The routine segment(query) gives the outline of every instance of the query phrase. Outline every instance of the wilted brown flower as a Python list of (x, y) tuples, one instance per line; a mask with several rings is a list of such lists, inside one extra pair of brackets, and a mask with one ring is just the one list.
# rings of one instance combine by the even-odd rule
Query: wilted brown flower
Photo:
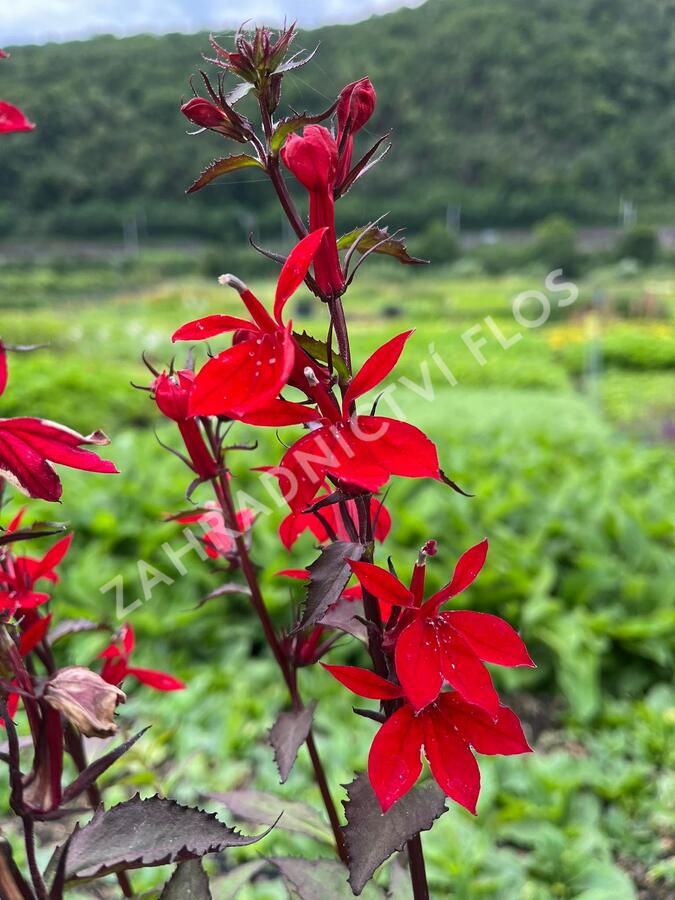
[(103, 680), (100, 675), (82, 666), (71, 666), (59, 670), (48, 680), (43, 693), (44, 700), (61, 713), (85, 736), (108, 737), (117, 731), (113, 718), (117, 704), (125, 702), (127, 696), (119, 688)]

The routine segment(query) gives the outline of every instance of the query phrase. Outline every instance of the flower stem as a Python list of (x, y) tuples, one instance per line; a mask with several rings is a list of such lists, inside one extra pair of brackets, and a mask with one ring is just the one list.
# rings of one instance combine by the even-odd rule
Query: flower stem
[[(221, 509), (226, 527), (233, 534), (241, 568), (251, 592), (251, 601), (260, 621), (267, 641), (288, 688), (293, 705), (296, 710), (302, 710), (304, 706), (293, 671), (279, 642), (260, 590), (256, 573), (244, 540), (238, 529), (235, 509), (227, 478), (223, 474), (212, 481), (215, 494)], [(345, 842), (336, 808), (330, 793), (324, 769), (311, 730), (307, 737), (306, 742), (316, 779), (334, 836), (338, 856), (346, 865), (348, 858)], [(214, 454), (218, 450), (214, 446)]]
[(429, 900), (429, 893), (421, 836), (419, 832), (407, 842), (410, 875), (411, 879), (414, 900)]

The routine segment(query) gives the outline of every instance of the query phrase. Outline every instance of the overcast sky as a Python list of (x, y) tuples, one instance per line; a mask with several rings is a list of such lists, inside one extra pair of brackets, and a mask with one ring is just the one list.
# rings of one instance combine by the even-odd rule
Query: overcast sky
[(176, 31), (192, 32), (204, 29), (222, 30), (250, 18), (260, 22), (279, 23), (285, 18), (298, 21), (302, 26), (312, 26), (332, 22), (356, 20), (403, 5), (416, 6), (423, 0), (240, 0), (236, 3), (225, 0), (0, 0), (0, 46), (21, 43), (40, 43), (50, 40), (64, 40), (104, 33), (124, 35), (150, 31), (161, 33)]

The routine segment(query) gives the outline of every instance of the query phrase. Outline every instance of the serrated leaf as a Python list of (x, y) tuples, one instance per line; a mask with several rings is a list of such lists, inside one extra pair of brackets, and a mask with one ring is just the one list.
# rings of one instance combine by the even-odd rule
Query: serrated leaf
[(300, 51), (296, 53), (289, 59), (275, 70), (275, 74), (282, 74), (302, 67), (311, 61), (319, 49), (319, 44), (308, 56), (301, 59), (299, 58), (304, 51)]
[(355, 182), (384, 158), (390, 150), (392, 145), (388, 144), (382, 152), (375, 158), (375, 154), (384, 141), (388, 139), (389, 134), (386, 134), (376, 142), (364, 156), (357, 162), (343, 182), (333, 194), (336, 200), (345, 195), (351, 188)]
[(271, 151), (276, 155), (280, 150), (287, 136), (292, 133), (308, 125), (317, 124), (323, 121), (332, 115), (337, 105), (337, 99), (329, 108), (320, 114), (310, 115), (306, 113), (281, 120), (276, 126), (271, 141)]
[(374, 248), (378, 244), (382, 244), (374, 252), (396, 258), (404, 265), (419, 265), (428, 264), (427, 260), (411, 256), (406, 247), (405, 242), (401, 239), (388, 237), (389, 233), (388, 228), (369, 228), (369, 226), (363, 226), (353, 230), (339, 238), (337, 245), (339, 250), (346, 250), (357, 244), (356, 250), (362, 254)]
[(156, 796), (143, 800), (137, 796), (106, 811), (99, 807), (90, 822), (83, 827), (76, 826), (69, 843), (65, 869), (67, 882), (91, 878), (129, 869), (154, 866), (200, 858), (209, 853), (218, 852), (229, 847), (246, 846), (257, 842), (269, 832), (250, 837), (240, 834), (217, 819), (215, 815)]
[(444, 793), (432, 779), (411, 789), (389, 809), (384, 815), (366, 774), (362, 773), (350, 784), (344, 786), (349, 798), (343, 802), (347, 823), (343, 830), (349, 857), (349, 882), (355, 894), (359, 895), (377, 868), (396, 851), (402, 850), (408, 840), (419, 832), (430, 829), (436, 819), (446, 811)]
[(317, 701), (313, 701), (302, 710), (294, 710), (280, 713), (275, 723), (269, 731), (269, 740), (274, 750), (275, 758), (279, 771), (281, 783), (285, 783), (292, 769), (299, 749), (305, 741), (312, 727), (313, 717)]
[(159, 900), (213, 900), (209, 885), (209, 880), (199, 858), (179, 864), (176, 868), (171, 878), (162, 891)]
[[(268, 860), (278, 868), (284, 878), (293, 888), (301, 900), (352, 900), (353, 894), (347, 883), (347, 869), (339, 862), (324, 859), (312, 860), (290, 857), (278, 857)], [(377, 886), (373, 884), (367, 886), (363, 896), (367, 900), (384, 900), (385, 892)]]
[(216, 879), (214, 883), (214, 888), (217, 888), (217, 894), (218, 900), (235, 900), (240, 891), (254, 878), (257, 873), (268, 864), (265, 859), (251, 861), (238, 866), (231, 870), (228, 874), (221, 878)]
[(345, 632), (363, 642), (367, 642), (367, 630), (365, 625), (355, 617), (359, 616), (364, 617), (364, 611), (362, 602), (357, 600), (348, 600), (341, 597), (334, 605), (330, 607), (320, 621), (321, 625)]
[(263, 165), (256, 159), (246, 154), (238, 154), (219, 159), (214, 161), (201, 173), (200, 177), (187, 188), (186, 193), (193, 193), (202, 188), (218, 177), (243, 168), (254, 167), (263, 170)]
[(148, 731), (150, 726), (147, 726), (123, 743), (89, 764), (65, 790), (63, 796), (63, 803), (70, 803), (86, 790), (109, 768), (119, 759)]
[(329, 608), (337, 602), (353, 572), (345, 560), (360, 560), (364, 550), (361, 544), (337, 541), (322, 550), (318, 559), (308, 566), (309, 582), (302, 619), (297, 628), (303, 628), (318, 623), (324, 616)]
[(277, 828), (303, 834), (331, 845), (334, 839), (329, 827), (312, 807), (302, 802), (293, 802), (263, 791), (243, 789), (226, 792), (208, 794), (208, 798), (224, 804), (236, 818), (259, 825), (269, 825), (278, 821)]
[[(303, 331), (302, 335), (293, 331), (293, 336), (299, 345), (315, 360), (323, 364), (328, 365), (328, 347), (326, 343), (315, 338)], [(333, 352), (331, 356), (333, 368), (338, 375), (340, 383), (346, 383), (349, 379), (349, 375), (343, 361), (337, 352)]]

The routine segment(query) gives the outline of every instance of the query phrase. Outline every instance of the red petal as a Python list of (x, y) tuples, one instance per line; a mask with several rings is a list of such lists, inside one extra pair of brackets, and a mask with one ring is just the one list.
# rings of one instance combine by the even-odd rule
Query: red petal
[(223, 414), (238, 417), (265, 407), (277, 396), (286, 383), (293, 367), (294, 351), (292, 338), (286, 330), (280, 330), (272, 334), (262, 334), (237, 344), (210, 360), (197, 375), (193, 392), (190, 398), (190, 414), (207, 416)]
[(300, 580), (305, 580), (309, 578), (311, 573), (306, 569), (283, 569), (275, 573), (276, 576), (282, 576)]
[(52, 571), (63, 559), (67, 553), (73, 538), (73, 533), (61, 539), (48, 550), (41, 560), (39, 560), (32, 573), (32, 579), (36, 582), (39, 578), (52, 576)]
[(39, 618), (27, 629), (22, 634), (20, 639), (19, 648), (20, 655), (24, 656), (31, 652), (42, 640), (45, 636), (49, 628), (52, 618), (52, 613), (44, 617)]
[(495, 719), (499, 709), (499, 699), (488, 671), (463, 636), (446, 624), (439, 624), (437, 630), (440, 652), (441, 667), (443, 675), (450, 685), (458, 691), (467, 702), (479, 706)]
[(380, 464), (388, 470), (389, 474), (410, 477), (429, 477), (440, 480), (439, 464), (436, 448), (429, 438), (417, 428), (407, 423), (384, 417), (372, 416), (357, 416), (355, 432), (360, 436), (361, 443), (369, 446)]
[(281, 325), (283, 308), (288, 299), (292, 296), (303, 281), (307, 274), (308, 270), (325, 234), (328, 229), (324, 227), (316, 230), (307, 235), (294, 247), (281, 270), (277, 284), (274, 307), (274, 316), (277, 322)]
[(20, 109), (12, 104), (0, 100), (0, 134), (23, 131), (30, 131), (34, 129), (35, 125), (29, 121)]
[(395, 337), (379, 348), (371, 355), (351, 381), (343, 400), (343, 409), (348, 412), (352, 402), (379, 384), (394, 368), (408, 339), (413, 334), (414, 328)]
[(280, 399), (273, 399), (264, 408), (258, 409), (245, 415), (240, 416), (240, 420), (246, 424), (263, 427), (279, 427), (288, 425), (309, 423), (321, 419), (320, 415), (313, 407)]
[(401, 687), (390, 682), (375, 673), (368, 670), (352, 666), (320, 664), (337, 680), (355, 694), (366, 698), (383, 700), (400, 698), (403, 694)]
[(187, 323), (175, 331), (172, 337), (173, 342), (186, 340), (190, 341), (207, 339), (223, 333), (235, 331), (240, 329), (250, 331), (257, 327), (247, 320), (232, 316), (215, 314), (207, 316)]
[(61, 482), (53, 468), (46, 460), (22, 439), (4, 427), (0, 420), (0, 476), (5, 478), (17, 488), (32, 497), (52, 501), (59, 501), (62, 491)]
[(185, 689), (186, 685), (178, 679), (166, 673), (159, 671), (135, 667), (131, 667), (127, 669), (127, 674), (134, 676), (142, 683), (155, 689), (166, 692)]
[(43, 458), (51, 462), (82, 470), (103, 473), (116, 473), (117, 469), (112, 462), (102, 459), (96, 454), (90, 451), (80, 449), (80, 445), (107, 445), (110, 441), (103, 432), (98, 431), (86, 436), (59, 424), (47, 420), (28, 417), (0, 420), (0, 438), (4, 432), (5, 440), (9, 435), (22, 441)]
[(476, 761), (467, 744), (451, 726), (440, 712), (436, 705), (420, 716), (423, 728), (424, 751), (434, 777), (443, 791), (451, 798), (475, 815), (477, 802), (480, 790), (480, 772)]
[(27, 507), (21, 507), (18, 511), (8, 524), (5, 530), (7, 534), (8, 533), (12, 533), (17, 530), (27, 510)]
[(464, 590), (473, 582), (484, 566), (488, 548), (488, 541), (485, 539), (478, 544), (466, 551), (460, 558), (455, 568), (451, 582), (430, 598), (428, 602), (430, 608), (437, 610), (440, 605)]
[(328, 540), (329, 536), (321, 522), (313, 513), (291, 513), (286, 516), (279, 527), (279, 536), (282, 543), (286, 549), (290, 550), (299, 537), (305, 530), (309, 529), (320, 543)]
[(417, 618), (401, 632), (396, 643), (395, 652), (396, 673), (406, 694), (417, 712), (437, 699), (443, 683), (438, 644), (434, 622)]
[(368, 766), (369, 780), (384, 813), (414, 785), (422, 770), (421, 754), (422, 734), (421, 726), (410, 705), (406, 704), (394, 713), (381, 727), (375, 736), (369, 753)]
[(120, 630), (120, 638), (124, 652), (127, 657), (131, 654), (135, 646), (135, 634), (133, 628), (130, 623), (125, 623)]
[(445, 693), (440, 697), (439, 706), (444, 714), (465, 740), (473, 746), (477, 752), (488, 755), (511, 755), (532, 752), (523, 732), (521, 724), (516, 715), (508, 708), (504, 706), (499, 707), (497, 718), (493, 721), (484, 711), (473, 705), (466, 702), (456, 693)]
[(535, 667), (529, 654), (524, 643), (515, 630), (504, 620), (492, 614), (469, 611), (450, 611), (442, 614), (443, 618), (462, 634), (479, 658), (487, 662), (509, 667), (522, 666)]
[(371, 563), (351, 560), (346, 560), (364, 589), (380, 600), (396, 606), (410, 607), (414, 606), (414, 599), (412, 593), (393, 575), (388, 571)]

